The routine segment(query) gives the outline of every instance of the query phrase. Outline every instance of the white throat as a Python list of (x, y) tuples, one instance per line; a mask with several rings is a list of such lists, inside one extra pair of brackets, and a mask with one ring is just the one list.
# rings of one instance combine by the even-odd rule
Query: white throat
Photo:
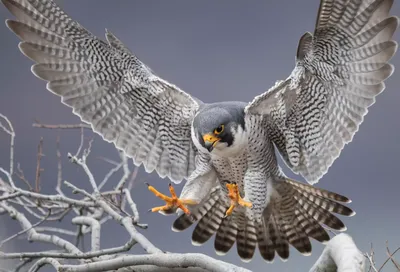
[(238, 126), (237, 130), (233, 130), (232, 132), (233, 136), (233, 142), (229, 147), (227, 143), (224, 143), (218, 142), (211, 153), (212, 157), (214, 155), (220, 157), (229, 158), (236, 157), (243, 154), (243, 153), (247, 151), (248, 141), (248, 136), (246, 131), (244, 130), (239, 126)]

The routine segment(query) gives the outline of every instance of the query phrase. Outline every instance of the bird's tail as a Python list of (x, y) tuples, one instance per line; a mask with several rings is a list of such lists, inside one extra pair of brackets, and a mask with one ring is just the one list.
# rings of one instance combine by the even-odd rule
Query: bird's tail
[(250, 261), (254, 254), (257, 244), (262, 257), (267, 261), (273, 261), (276, 252), (283, 261), (289, 257), (289, 243), (301, 253), (308, 256), (311, 252), (311, 245), (309, 237), (324, 243), (330, 239), (326, 228), (341, 231), (346, 230), (345, 224), (332, 213), (348, 216), (356, 214), (350, 209), (339, 202), (350, 203), (349, 199), (344, 196), (289, 179), (285, 179), (274, 184), (274, 190), (261, 218), (246, 215), (246, 208), (239, 207), (235, 209), (231, 216), (225, 217), (225, 213), (229, 206), (229, 199), (223, 190), (215, 190), (206, 201), (191, 211), (191, 216), (184, 214), (178, 217), (173, 224), (173, 231), (183, 231), (198, 221), (192, 235), (192, 244), (201, 245), (210, 239), (212, 235), (216, 233), (214, 246), (217, 254), (222, 255), (227, 253), (236, 241), (238, 254), (243, 261)]
[(272, 195), (270, 202), (264, 211), (262, 220), (257, 223), (257, 237), (259, 250), (263, 258), (267, 261), (272, 261), (275, 255), (274, 250), (283, 260), (289, 257), (289, 244), (296, 248), (301, 254), (308, 255), (311, 253), (311, 245), (309, 237), (321, 242), (327, 242), (330, 238), (325, 228), (341, 231), (345, 231), (346, 227), (340, 219), (336, 217), (333, 213), (347, 216), (352, 216), (356, 213), (349, 208), (340, 203), (351, 203), (349, 199), (341, 195), (289, 179), (285, 179), (284, 181), (276, 183), (274, 187), (275, 191)]

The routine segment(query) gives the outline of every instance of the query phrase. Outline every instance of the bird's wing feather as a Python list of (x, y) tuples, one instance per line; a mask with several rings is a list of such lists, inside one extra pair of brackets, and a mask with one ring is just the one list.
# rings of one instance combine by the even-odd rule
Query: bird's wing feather
[(296, 173), (300, 173), (309, 183), (315, 183), (321, 178), (339, 155), (345, 144), (349, 143), (358, 129), (370, 106), (375, 102), (375, 98), (385, 87), (384, 81), (392, 74), (394, 67), (388, 63), (397, 50), (397, 43), (391, 39), (400, 21), (395, 17), (389, 17), (389, 12), (394, 0), (322, 0), (314, 33), (305, 33), (299, 43), (295, 68), (287, 80), (281, 81), (264, 93), (256, 97), (245, 109), (246, 114), (260, 116), (268, 119), (268, 136), (274, 143), (287, 164)]
[(161, 177), (167, 177), (176, 182), (188, 177), (194, 169), (196, 150), (191, 140), (190, 128), (192, 120), (201, 103), (175, 86), (157, 76), (122, 44), (114, 35), (107, 31), (106, 36), (108, 43), (98, 39), (66, 14), (51, 0), (2, 0), (3, 4), (17, 17), (16, 21), (8, 20), (7, 25), (22, 41), (19, 46), (22, 52), (37, 63), (32, 67), (32, 72), (38, 77), (48, 82), (47, 87), (50, 91), (60, 96), (63, 103), (71, 107), (76, 114), (85, 122), (91, 124), (92, 128), (106, 140), (112, 142), (134, 160), (136, 165), (143, 164), (147, 172), (156, 170)]
[(219, 185), (217, 173), (212, 164), (211, 159), (209, 155), (205, 153), (199, 152), (196, 156), (196, 168), (188, 178), (187, 181), (182, 189), (180, 196), (181, 199), (189, 199), (197, 202), (200, 204), (205, 201), (207, 201), (207, 197), (209, 197), (210, 193), (213, 189)]

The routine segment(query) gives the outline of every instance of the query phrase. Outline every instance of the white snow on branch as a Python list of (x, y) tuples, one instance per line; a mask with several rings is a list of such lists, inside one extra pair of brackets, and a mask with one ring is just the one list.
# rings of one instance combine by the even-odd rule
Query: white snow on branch
[(357, 247), (353, 240), (349, 235), (342, 233), (332, 238), (327, 244), (321, 255), (317, 261), (311, 269), (310, 272), (363, 272), (365, 269), (365, 257)]
[[(62, 181), (61, 154), (59, 147), (59, 138), (57, 138), (57, 148), (58, 172), (55, 190), (58, 194), (46, 194), (41, 192), (38, 176), (36, 174), (36, 183), (33, 187), (24, 175), (19, 165), (14, 174), (14, 151), (15, 133), (11, 123), (5, 116), (0, 114), (0, 132), (10, 135), (10, 149), (9, 166), (0, 168), (0, 174), (3, 174), (5, 179), (0, 178), (0, 215), (7, 216), (18, 221), (22, 229), (0, 242), (0, 246), (18, 237), (26, 236), (29, 241), (50, 244), (57, 249), (32, 252), (0, 252), (0, 260), (21, 260), (14, 270), (16, 272), (30, 265), (29, 272), (39, 271), (46, 266), (51, 266), (58, 271), (71, 272), (109, 271), (111, 270), (145, 272), (185, 271), (196, 272), (204, 271), (225, 272), (246, 272), (250, 270), (218, 260), (203, 254), (187, 253), (186, 254), (165, 252), (151, 242), (140, 229), (147, 229), (147, 224), (140, 223), (140, 215), (131, 193), (138, 171), (138, 167), (131, 169), (129, 159), (119, 151), (120, 162), (102, 158), (113, 166), (98, 185), (94, 175), (87, 164), (92, 144), (92, 139), (88, 147), (84, 149), (83, 125), (71, 126), (59, 125), (64, 129), (80, 129), (80, 145), (75, 155), (68, 154), (69, 161), (84, 171), (91, 188), (90, 192), (75, 185), (81, 183)], [(369, 261), (371, 271), (379, 272), (388, 263), (399, 269), (400, 265), (393, 257), (400, 248), (391, 253), (387, 245), (388, 258), (380, 269), (376, 268), (373, 254), (362, 254), (348, 234), (340, 234), (330, 240), (310, 272), (362, 272)], [(122, 226), (129, 236), (124, 245), (104, 249), (100, 243), (102, 232), (102, 225), (110, 219)], [(80, 249), (78, 241), (86, 234), (91, 234), (91, 250)], [(77, 228), (76, 232), (66, 229), (71, 222), (57, 227), (47, 223), (57, 221), (65, 223), (67, 214)], [(144, 250), (146, 254), (140, 255), (128, 253), (135, 246)], [(102, 190), (111, 179), (116, 184), (110, 192)], [(17, 176), (28, 189), (17, 186), (18, 182), (12, 179)], [(63, 193), (71, 190), (76, 196), (70, 197)], [(58, 128), (57, 125), (41, 125), (38, 127)], [(30, 219), (35, 217), (39, 219), (34, 225)], [(114, 176), (121, 174), (119, 181), (115, 182)], [(37, 159), (37, 168), (40, 169), (40, 159)]]
[[(11, 124), (5, 116), (1, 115), (8, 127), (0, 123), (0, 134), (2, 130), (12, 138), (9, 171), (4, 167), (0, 167), (0, 173), (4, 174), (5, 179), (0, 179), (0, 212), (4, 217), (5, 214), (19, 222), (22, 230), (4, 240), (3, 244), (24, 234), (29, 241), (54, 245), (58, 249), (33, 252), (0, 252), (0, 260), (16, 259), (21, 261), (15, 271), (30, 264), (29, 272), (36, 272), (49, 265), (53, 267), (58, 271), (101, 271), (132, 268), (141, 271), (154, 271), (163, 268), (173, 271), (190, 268), (189, 271), (237, 271), (244, 272), (249, 270), (217, 260), (202, 254), (184, 254), (166, 253), (154, 245), (143, 233), (139, 232), (137, 228), (146, 229), (147, 225), (139, 222), (140, 218), (136, 204), (130, 193), (138, 171), (137, 167), (131, 170), (128, 158), (119, 152), (121, 161), (106, 174), (99, 186), (87, 163), (92, 143), (84, 150), (84, 144), (83, 129), (81, 129), (81, 143), (75, 155), (68, 154), (68, 160), (82, 169), (86, 175), (91, 188), (91, 193), (73, 183), (66, 181), (62, 182), (61, 163), (61, 157), (59, 147), (59, 142), (57, 138), (57, 149), (58, 169), (57, 182), (54, 195), (42, 193), (36, 176), (36, 186), (31, 185), (19, 167), (18, 176), (29, 189), (21, 189), (13, 179), (14, 143), (15, 134)], [(101, 237), (101, 225), (108, 220), (113, 220), (123, 226), (131, 238), (123, 245), (111, 248), (102, 248), (100, 243)], [(76, 213), (72, 218), (72, 223), (77, 225), (77, 231), (73, 232), (62, 227), (57, 228), (46, 223), (56, 220), (62, 221), (66, 215)], [(104, 186), (120, 169), (123, 175), (112, 191), (102, 191)], [(83, 235), (91, 233), (91, 248), (87, 251), (79, 248), (77, 242)], [(142, 255), (135, 255), (126, 253), (134, 246), (139, 246), (148, 254)], [(70, 197), (61, 190), (63, 185), (74, 193), (76, 197)], [(41, 219), (38, 223), (32, 224), (29, 219), (33, 216)], [(129, 207), (130, 212), (125, 211), (125, 206)], [(39, 158), (36, 167), (40, 169)], [(71, 238), (76, 240), (74, 245)], [(44, 144), (41, 139), (40, 145)]]

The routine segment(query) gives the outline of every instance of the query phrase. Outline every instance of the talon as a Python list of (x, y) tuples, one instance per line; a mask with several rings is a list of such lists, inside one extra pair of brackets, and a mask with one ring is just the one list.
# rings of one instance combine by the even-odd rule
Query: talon
[(169, 197), (163, 194), (158, 191), (152, 186), (150, 184), (146, 183), (148, 187), (149, 191), (150, 191), (158, 197), (166, 202), (166, 205), (152, 208), (152, 209), (148, 210), (152, 212), (166, 211), (172, 208), (177, 207), (175, 208), (180, 208), (185, 214), (190, 215), (190, 211), (189, 210), (185, 205), (193, 205), (198, 204), (197, 202), (189, 199), (179, 199), (176, 194), (174, 189), (171, 183), (169, 183), (169, 189), (171, 196), (172, 197)]
[(227, 183), (226, 186), (229, 192), (228, 191), (228, 196), (231, 200), (231, 202), (230, 206), (226, 212), (225, 217), (230, 216), (233, 212), (234, 208), (238, 205), (245, 207), (250, 208), (252, 207), (252, 203), (246, 201), (241, 198), (237, 184), (233, 184)]

